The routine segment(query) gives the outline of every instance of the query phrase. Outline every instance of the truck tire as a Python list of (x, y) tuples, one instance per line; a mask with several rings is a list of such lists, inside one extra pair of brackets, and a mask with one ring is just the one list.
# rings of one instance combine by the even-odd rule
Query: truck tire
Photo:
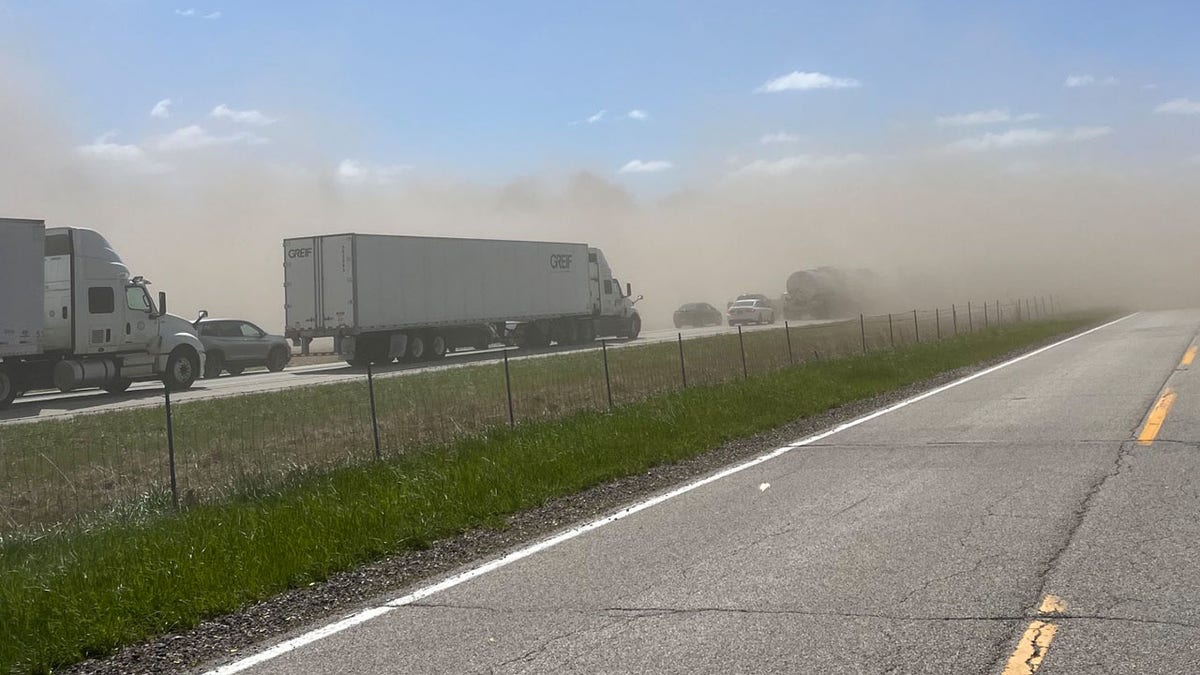
[(403, 360), (406, 362), (415, 362), (420, 361), (426, 358), (427, 344), (425, 340), (425, 336), (418, 332), (409, 333), (408, 342)]
[(282, 347), (275, 347), (268, 354), (266, 365), (267, 369), (271, 372), (282, 372), (288, 363), (288, 352)]
[(444, 359), (447, 353), (447, 343), (445, 337), (440, 333), (436, 331), (430, 331), (426, 337), (426, 359), (430, 361), (435, 361)]
[(636, 339), (640, 333), (641, 327), (640, 315), (634, 314), (630, 322), (629, 328), (625, 336), (629, 339)]
[(580, 344), (589, 344), (595, 341), (596, 337), (596, 332), (595, 327), (591, 319), (585, 319), (580, 322), (578, 329)]
[(218, 377), (224, 367), (225, 360), (221, 351), (208, 352), (205, 362), (204, 373), (204, 379), (210, 379)]
[(131, 386), (132, 382), (131, 380), (124, 378), (119, 378), (103, 387), (104, 391), (110, 394), (118, 394), (123, 393)]
[(194, 349), (189, 346), (184, 345), (175, 348), (169, 355), (166, 369), (162, 376), (162, 380), (166, 388), (171, 391), (182, 391), (190, 388), (199, 374), (199, 358)]
[(14, 376), (9, 371), (5, 366), (0, 365), (0, 409), (5, 409), (10, 405), (16, 397), (18, 393)]

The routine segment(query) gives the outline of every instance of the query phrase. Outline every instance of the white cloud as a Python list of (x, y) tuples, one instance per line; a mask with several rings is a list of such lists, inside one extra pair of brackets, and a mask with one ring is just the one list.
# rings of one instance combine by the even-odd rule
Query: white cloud
[(157, 139), (154, 145), (155, 149), (162, 151), (181, 151), (192, 150), (215, 146), (244, 144), (245, 145), (260, 145), (268, 143), (268, 139), (249, 132), (242, 132), (234, 134), (219, 136), (210, 133), (198, 125), (190, 125), (176, 130)]
[(840, 155), (818, 155), (804, 154), (785, 157), (775, 160), (756, 160), (735, 170), (731, 175), (735, 177), (757, 176), (781, 176), (804, 170), (815, 170), (830, 169), (860, 163), (866, 160), (865, 155), (858, 153), (851, 153)]
[(121, 144), (113, 142), (116, 132), (107, 132), (89, 144), (76, 147), (78, 154), (86, 157), (140, 171), (155, 173), (165, 171), (168, 167), (150, 159), (140, 146), (129, 144)]
[(196, 14), (196, 10), (192, 8), (187, 9), (183, 10), (178, 9), (174, 10), (175, 14), (179, 16), (188, 17), (194, 16)]
[(336, 174), (339, 179), (347, 183), (388, 183), (394, 181), (404, 173), (412, 169), (412, 165), (373, 165), (350, 159), (344, 159), (337, 165)]
[(622, 174), (631, 173), (655, 173), (665, 171), (674, 168), (674, 163), (664, 160), (655, 160), (643, 161), (639, 159), (635, 159), (630, 161), (620, 168), (617, 172)]
[(1162, 104), (1155, 108), (1155, 113), (1168, 114), (1200, 115), (1200, 101), (1195, 101), (1185, 98), (1177, 98)]
[(649, 115), (645, 111), (638, 109), (632, 109), (627, 114), (627, 118), (639, 121), (644, 121), (649, 119)]
[(758, 142), (763, 145), (780, 144), (794, 143), (800, 141), (802, 136), (786, 132), (776, 132), (762, 135)]
[(162, 99), (155, 104), (149, 114), (153, 117), (162, 119), (166, 119), (170, 117), (170, 107), (172, 103), (171, 99)]
[(1039, 119), (1042, 115), (1035, 113), (1026, 113), (1014, 116), (1006, 109), (988, 109), (962, 114), (936, 117), (937, 126), (971, 126), (1012, 122), (1021, 122)]
[(1112, 127), (1079, 127), (1069, 130), (1048, 130), (1032, 128), (1019, 128), (997, 133), (987, 133), (981, 136), (962, 139), (947, 146), (947, 150), (958, 152), (979, 152), (1027, 147), (1042, 146), (1058, 142), (1074, 142), (1090, 140), (1109, 135), (1113, 132)]
[(861, 86), (860, 81), (850, 78), (843, 78), (831, 76), (817, 72), (810, 72), (794, 71), (788, 74), (769, 80), (755, 90), (756, 93), (776, 93), (786, 91), (799, 90), (852, 88)]
[(1069, 75), (1064, 82), (1064, 86), (1070, 88), (1076, 88), (1090, 86), (1113, 86), (1118, 84), (1118, 80), (1112, 76), (1102, 78), (1098, 78), (1089, 74), (1083, 74), (1079, 75)]
[(277, 119), (268, 117), (258, 110), (236, 110), (231, 108), (224, 104), (218, 104), (208, 115), (215, 119), (226, 119), (236, 123), (245, 124), (255, 126), (266, 126), (276, 123)]
[(215, 11), (210, 13), (203, 16), (203, 18), (209, 20), (213, 20), (220, 19), (223, 14), (219, 11)]

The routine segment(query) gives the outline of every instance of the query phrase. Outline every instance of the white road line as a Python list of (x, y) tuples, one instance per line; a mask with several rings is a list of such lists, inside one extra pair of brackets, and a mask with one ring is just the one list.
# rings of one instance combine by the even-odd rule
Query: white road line
[(917, 395), (812, 436), (807, 437), (740, 464), (728, 468), (670, 491), (635, 504), (602, 518), (586, 523), (453, 576), (378, 606), (366, 609), (336, 622), (285, 641), (256, 654), (209, 671), (205, 675), (229, 675), (240, 672), (375, 618), (506, 566), (510, 564), (699, 488), (768, 461), (800, 447), (806, 446), (992, 373), (1130, 318), (1133, 313)]

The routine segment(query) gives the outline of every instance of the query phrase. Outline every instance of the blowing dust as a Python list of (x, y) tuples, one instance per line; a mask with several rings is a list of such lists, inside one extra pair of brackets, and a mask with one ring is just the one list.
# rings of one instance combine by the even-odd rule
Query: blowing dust
[(632, 283), (647, 328), (670, 326), (672, 311), (682, 302), (705, 301), (720, 307), (741, 292), (757, 292), (778, 297), (792, 271), (826, 265), (873, 270), (882, 281), (881, 311), (1053, 294), (1068, 306), (1172, 307), (1200, 305), (1200, 194), (1197, 171), (1119, 170), (1111, 166), (1019, 168), (987, 157), (937, 154), (874, 160), (780, 176), (731, 177), (652, 198), (636, 196), (615, 180), (587, 168), (565, 175), (518, 176), (492, 185), (408, 173), (386, 181), (348, 180), (336, 172), (336, 160), (284, 164), (256, 159), (248, 149), (215, 148), (162, 160), (133, 142), (101, 139), (111, 147), (89, 150), (53, 112), (55, 106), (0, 70), (0, 216), (46, 219), (48, 225), (88, 226), (106, 234), (130, 268), (170, 294), (172, 312), (191, 317), (201, 307), (216, 315), (249, 318), (274, 331), (283, 330), (282, 238), (343, 231), (586, 242), (604, 250), (620, 281)]

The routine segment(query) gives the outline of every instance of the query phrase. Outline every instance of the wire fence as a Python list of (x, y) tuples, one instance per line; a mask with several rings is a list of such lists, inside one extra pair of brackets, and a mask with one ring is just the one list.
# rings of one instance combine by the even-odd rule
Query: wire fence
[(583, 412), (608, 410), (667, 392), (754, 377), (800, 364), (930, 342), (1059, 313), (1051, 297), (982, 302), (827, 322), (730, 330), (718, 334), (641, 344), (637, 341), (601, 342), (594, 348), (549, 355), (520, 355), (506, 350), (494, 360), (382, 375), (369, 368), (358, 382), (317, 385), (171, 405), (166, 393), (163, 406), (0, 427), (0, 537), (34, 533), (69, 524), (86, 526), (109, 519), (152, 517), (169, 509), (269, 493), (302, 479), (338, 468), (397, 458), (526, 423), (557, 419)]

